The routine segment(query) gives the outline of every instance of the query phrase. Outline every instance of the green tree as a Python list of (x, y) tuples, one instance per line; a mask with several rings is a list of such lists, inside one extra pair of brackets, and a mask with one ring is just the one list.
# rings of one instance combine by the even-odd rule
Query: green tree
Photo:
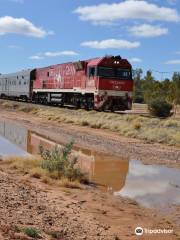
[(153, 99), (151, 98), (154, 98), (157, 93), (157, 84), (155, 84), (155, 81), (151, 70), (148, 70), (143, 80), (142, 85), (144, 95), (144, 99), (146, 103), (147, 103)]
[(176, 104), (180, 104), (180, 73), (175, 72), (173, 75), (172, 80), (172, 85), (174, 96), (174, 103)]
[(142, 69), (138, 68), (140, 69), (137, 69), (133, 70), (133, 75), (134, 85), (134, 89), (133, 98), (134, 102), (141, 103), (145, 102), (144, 101), (143, 95), (142, 84), (142, 76), (143, 72)]

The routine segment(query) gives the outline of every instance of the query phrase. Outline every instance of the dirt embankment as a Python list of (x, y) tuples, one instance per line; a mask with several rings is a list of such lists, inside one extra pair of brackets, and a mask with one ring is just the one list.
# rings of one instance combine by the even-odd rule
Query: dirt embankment
[(148, 143), (144, 141), (139, 139), (129, 138), (121, 136), (117, 133), (107, 130), (90, 128), (87, 126), (79, 126), (72, 123), (67, 123), (59, 122), (55, 119), (48, 120), (44, 115), (40, 115), (40, 116), (35, 113), (24, 113), (23, 111), (19, 111), (10, 109), (1, 109), (1, 118), (13, 120), (16, 120), (16, 123), (23, 125), (30, 129), (55, 141), (58, 143), (67, 143), (73, 139), (76, 146), (96, 151), (101, 151), (109, 154), (113, 154), (123, 158), (137, 159), (141, 160), (144, 164), (163, 164), (172, 167), (180, 167), (180, 147), (171, 146), (164, 144), (150, 142)]
[[(35, 179), (28, 176), (22, 176), (13, 170), (9, 170), (4, 163), (0, 171), (0, 182), (1, 186), (0, 191), (0, 239), (7, 239), (11, 240), (16, 239), (32, 239), (17, 230), (31, 228), (38, 230), (43, 239), (53, 239), (76, 240), (84, 239), (91, 240), (113, 240), (117, 239), (130, 240), (137, 239), (134, 233), (134, 229), (139, 226), (151, 229), (162, 228), (175, 230), (173, 234), (155, 235), (145, 235), (140, 239), (171, 239), (173, 240), (178, 239), (178, 225), (174, 223), (170, 215), (165, 217), (154, 211), (140, 207), (133, 201), (121, 198), (117, 199), (110, 195), (91, 188), (85, 189), (71, 189), (59, 188), (47, 185)], [(55, 233), (62, 237), (57, 238), (53, 238)]]
[(168, 119), (161, 119), (149, 117), (146, 113), (146, 116), (139, 114), (133, 114), (133, 111), (128, 114), (104, 112), (90, 111), (86, 111), (82, 109), (78, 110), (65, 108), (53, 107), (32, 104), (28, 103), (16, 102), (4, 100), (0, 100), (0, 108), (18, 112), (24, 112), (30, 117), (33, 115), (35, 115), (46, 120), (46, 121), (53, 122), (60, 124), (65, 123), (71, 124), (77, 126), (85, 126), (92, 129), (102, 129), (103, 131), (107, 131), (118, 134), (118, 135), (130, 138), (139, 139), (145, 142), (152, 143), (161, 143), (170, 145), (180, 147), (180, 122), (178, 118), (172, 117)]

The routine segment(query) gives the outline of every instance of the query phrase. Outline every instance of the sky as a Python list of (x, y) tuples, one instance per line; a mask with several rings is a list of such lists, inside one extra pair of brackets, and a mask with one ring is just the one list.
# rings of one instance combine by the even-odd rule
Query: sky
[(142, 68), (144, 72), (150, 69), (157, 79), (161, 80), (172, 75), (172, 71), (180, 71), (180, 0), (0, 0), (0, 73), (7, 73), (29, 68), (41, 67), (54, 64), (74, 61), (92, 58), (99, 56), (110, 55), (119, 55), (124, 58), (128, 59), (134, 68)]

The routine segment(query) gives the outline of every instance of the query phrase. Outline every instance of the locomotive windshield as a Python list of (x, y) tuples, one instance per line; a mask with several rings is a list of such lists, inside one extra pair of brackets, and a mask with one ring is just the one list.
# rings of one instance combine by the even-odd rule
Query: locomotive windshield
[(131, 79), (131, 70), (127, 69), (114, 68), (102, 67), (98, 67), (97, 75), (100, 77), (108, 78), (125, 79)]

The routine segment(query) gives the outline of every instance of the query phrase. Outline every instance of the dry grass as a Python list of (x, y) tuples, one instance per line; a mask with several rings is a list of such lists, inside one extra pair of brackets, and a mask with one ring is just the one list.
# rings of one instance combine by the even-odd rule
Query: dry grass
[(67, 178), (63, 179), (62, 179), (57, 182), (58, 186), (67, 188), (80, 189), (84, 189), (82, 184), (81, 184), (77, 181), (73, 181), (73, 182), (68, 180)]
[(42, 161), (42, 159), (38, 158), (34, 158), (16, 157), (13, 157), (9, 158), (4, 161), (0, 162), (0, 166), (1, 164), (9, 166), (9, 168), (17, 171), (24, 174), (29, 174), (29, 176), (35, 178), (39, 179), (44, 183), (51, 185), (55, 185), (61, 187), (70, 188), (74, 188), (83, 189), (83, 185), (78, 181), (71, 181), (65, 178), (61, 179), (58, 178), (58, 174), (55, 172), (53, 172), (51, 173), (41, 167)]
[(32, 112), (36, 112), (37, 110), (36, 106), (29, 105), (25, 103), (14, 102), (12, 101), (4, 100), (0, 100), (0, 106), (6, 108), (10, 109), (14, 109), (24, 112), (28, 113)]
[(23, 172), (29, 173), (34, 169), (40, 168), (42, 160), (39, 158), (34, 158), (16, 157), (12, 157), (8, 159), (5, 162), (10, 165), (11, 169), (15, 169), (20, 171)]
[[(126, 114), (126, 115), (114, 113), (106, 112), (108, 113), (103, 112), (76, 110), (64, 108), (58, 108), (43, 106), (36, 106), (31, 104), (14, 102), (10, 101), (6, 101), (0, 100), (0, 106), (8, 108), (12, 108), (20, 111), (24, 111), (30, 114), (35, 114), (40, 117), (48, 120), (52, 122), (61, 123), (65, 123), (88, 127), (98, 129), (106, 129), (118, 133), (123, 136), (135, 138), (144, 140), (150, 142), (157, 142), (179, 146), (180, 146), (180, 122), (178, 118), (176, 119), (173, 117), (165, 119), (152, 118), (148, 116), (143, 116), (132, 114)], [(142, 107), (144, 110), (145, 106)]]

